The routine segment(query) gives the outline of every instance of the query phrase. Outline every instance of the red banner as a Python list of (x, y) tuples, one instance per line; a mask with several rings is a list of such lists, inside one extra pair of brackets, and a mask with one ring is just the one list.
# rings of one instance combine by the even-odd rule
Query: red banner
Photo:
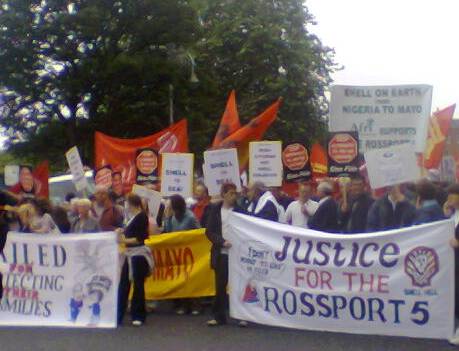
[[(155, 167), (159, 164), (153, 160), (154, 154), (148, 150), (153, 150), (160, 154), (164, 152), (188, 152), (188, 143), (187, 122), (185, 119), (155, 134), (143, 138), (129, 139), (114, 138), (99, 132), (95, 132), (95, 153), (96, 185), (98, 177), (97, 170), (102, 170), (100, 173), (100, 183), (109, 185), (113, 183), (113, 179), (106, 180), (108, 174), (117, 174), (121, 173), (121, 179), (124, 192), (129, 192), (136, 181), (138, 174), (144, 172), (144, 168), (150, 168), (154, 165)], [(137, 165), (142, 165), (141, 169), (137, 169)], [(119, 181), (117, 178), (116, 185)]]

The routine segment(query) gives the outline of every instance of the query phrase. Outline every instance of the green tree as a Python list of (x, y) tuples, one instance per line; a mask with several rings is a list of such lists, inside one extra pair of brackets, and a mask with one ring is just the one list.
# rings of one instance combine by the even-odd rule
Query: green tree
[[(1, 108), (0, 124), (9, 136), (7, 145), (13, 154), (37, 160), (48, 158), (54, 170), (67, 168), (63, 152), (74, 145), (78, 145), (86, 164), (90, 164), (93, 156), (93, 137), (95, 129), (117, 137), (138, 137), (155, 132), (169, 125), (168, 110), (169, 85), (174, 85), (175, 119), (187, 118), (189, 122), (190, 148), (200, 156), (213, 138), (229, 92), (233, 88), (237, 90), (241, 114), (246, 121), (261, 111), (281, 95), (285, 99), (277, 121), (270, 131), (268, 137), (285, 140), (297, 138), (308, 139), (319, 137), (324, 129), (324, 118), (327, 108), (324, 92), (331, 80), (329, 74), (334, 68), (333, 51), (323, 46), (318, 38), (308, 31), (314, 20), (301, 0), (188, 0), (2, 0), (0, 7), (0, 93), (4, 103)], [(199, 83), (190, 82), (190, 69), (195, 60)]]
[[(269, 130), (268, 137), (287, 141), (293, 139), (308, 140), (320, 138), (325, 129), (325, 118), (328, 108), (324, 94), (331, 81), (330, 72), (336, 68), (333, 58), (334, 53), (332, 49), (324, 47), (319, 39), (308, 30), (314, 23), (314, 18), (308, 11), (302, 0), (275, 0), (271, 1), (255, 0), (218, 0), (210, 1), (196, 0), (196, 5), (204, 27), (204, 37), (198, 44), (197, 63), (211, 71), (206, 73), (216, 78), (216, 88), (220, 96), (227, 94), (230, 89), (236, 88), (241, 115), (246, 118), (255, 116), (281, 95), (284, 99), (277, 121)], [(215, 128), (218, 121), (214, 121)]]
[(200, 28), (196, 13), (186, 2), (165, 0), (146, 1), (132, 0), (111, 1), (107, 0), (2, 0), (0, 14), (0, 59), (2, 66), (0, 73), (0, 89), (5, 103), (0, 123), (7, 131), (9, 138), (7, 145), (18, 154), (32, 154), (38, 158), (49, 158), (56, 165), (65, 167), (63, 151), (75, 144), (79, 145), (87, 161), (92, 155), (93, 131), (98, 130), (119, 136), (135, 136), (144, 135), (168, 126), (168, 85), (174, 84), (188, 90), (190, 84), (186, 72), (190, 70), (182, 61), (189, 47), (193, 46), (199, 36)]

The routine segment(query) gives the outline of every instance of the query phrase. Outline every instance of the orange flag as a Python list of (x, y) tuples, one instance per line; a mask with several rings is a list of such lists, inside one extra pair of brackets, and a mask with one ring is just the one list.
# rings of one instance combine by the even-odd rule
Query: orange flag
[(455, 104), (436, 112), (431, 117), (429, 121), (428, 134), (425, 151), (423, 157), (423, 164), (426, 169), (438, 168), (442, 158), (446, 140), (454, 113), (455, 109)]
[(241, 170), (245, 169), (248, 163), (249, 157), (249, 142), (254, 141), (261, 140), (269, 127), (275, 120), (282, 100), (280, 97), (275, 103), (270, 106), (263, 112), (259, 115), (251, 120), (248, 124), (242, 127), (225, 139), (219, 146), (219, 148), (238, 148), (239, 160), (239, 165)]
[(326, 177), (328, 172), (328, 158), (326, 150), (319, 144), (315, 143), (312, 147), (310, 151), (310, 159), (313, 176), (314, 179)]
[(228, 99), (226, 107), (223, 115), (221, 119), (219, 127), (212, 144), (212, 148), (216, 148), (229, 136), (235, 132), (241, 127), (240, 123), (239, 116), (237, 109), (235, 92), (236, 91), (232, 90)]

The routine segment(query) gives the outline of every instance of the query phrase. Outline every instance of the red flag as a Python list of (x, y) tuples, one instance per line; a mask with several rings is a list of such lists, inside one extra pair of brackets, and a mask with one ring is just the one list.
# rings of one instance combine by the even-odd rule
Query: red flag
[(423, 164), (426, 169), (438, 168), (442, 158), (446, 140), (454, 113), (455, 109), (455, 104), (436, 112), (431, 117), (429, 121), (428, 134), (425, 151), (423, 157)]
[[(113, 174), (112, 171), (121, 172), (124, 191), (129, 192), (136, 181), (137, 172), (136, 159), (136, 153), (144, 149), (152, 149), (159, 153), (184, 152), (188, 152), (188, 144), (187, 121), (184, 119), (157, 133), (143, 138), (129, 139), (114, 138), (99, 132), (95, 132), (95, 168), (100, 169), (104, 167), (110, 167), (106, 173)], [(150, 156), (149, 161), (153, 161)], [(153, 162), (156, 168), (158, 166)]]
[(219, 127), (212, 144), (212, 148), (216, 148), (229, 136), (235, 132), (241, 127), (240, 123), (239, 116), (237, 109), (235, 92), (236, 91), (232, 90), (228, 99), (226, 107), (221, 119)]
[(261, 140), (269, 127), (275, 120), (281, 103), (281, 97), (258, 116), (254, 118), (246, 125), (242, 127), (225, 139), (219, 146), (219, 148), (238, 148), (240, 169), (243, 170), (247, 165), (249, 157), (249, 152), (248, 148), (249, 142), (254, 141)]

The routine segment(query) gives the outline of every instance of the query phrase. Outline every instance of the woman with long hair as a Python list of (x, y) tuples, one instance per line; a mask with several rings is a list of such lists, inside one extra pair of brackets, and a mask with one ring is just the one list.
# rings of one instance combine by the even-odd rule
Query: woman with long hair
[(145, 293), (144, 286), (145, 280), (152, 270), (154, 264), (151, 251), (144, 243), (148, 236), (148, 217), (143, 208), (141, 198), (137, 195), (133, 194), (129, 194), (126, 201), (129, 220), (124, 229), (117, 229), (116, 231), (120, 237), (120, 243), (125, 245), (125, 261), (122, 267), (119, 287), (118, 306), (118, 324), (121, 324), (126, 310), (131, 284), (133, 284), (133, 291), (131, 303), (131, 308), (132, 324), (135, 326), (140, 326), (144, 324), (146, 319)]

